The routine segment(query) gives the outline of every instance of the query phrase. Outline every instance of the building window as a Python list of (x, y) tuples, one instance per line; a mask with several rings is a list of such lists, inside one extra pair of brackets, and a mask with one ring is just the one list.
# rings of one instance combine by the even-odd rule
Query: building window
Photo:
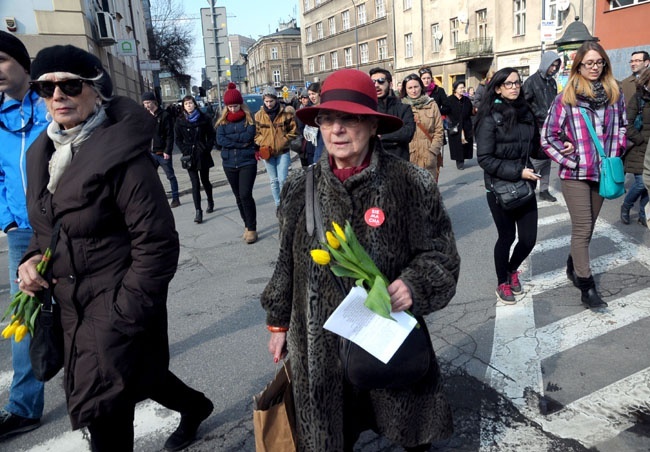
[(382, 18), (386, 16), (385, 4), (385, 0), (375, 0), (376, 14), (376, 18)]
[(309, 28), (308, 26), (306, 30), (307, 36), (307, 43), (311, 43), (312, 41), (312, 30), (311, 25)]
[(558, 28), (562, 27), (562, 24), (567, 16), (569, 11), (568, 7), (565, 11), (558, 11), (558, 0), (546, 0), (546, 19), (555, 21)]
[(361, 63), (368, 63), (369, 61), (369, 48), (367, 43), (364, 43), (359, 45), (359, 51)]
[(452, 49), (455, 48), (458, 41), (459, 33), (459, 22), (458, 18), (452, 18), (450, 21), (450, 45)]
[(279, 69), (275, 69), (272, 73), (274, 87), (280, 87), (281, 85), (281, 74)]
[(164, 92), (165, 92), (164, 96), (166, 97), (170, 97), (172, 94), (171, 86), (169, 84), (165, 84), (164, 87)]
[(308, 73), (313, 74), (315, 71), (314, 62), (314, 58), (308, 58)]
[(322, 22), (320, 22), (316, 24), (317, 35), (317, 39), (323, 39), (324, 35), (323, 34), (323, 26)]
[(315, 5), (318, 6), (321, 4), (321, 0), (315, 0)]
[(310, 9), (310, 0), (304, 0), (304, 10), (306, 11)]
[(387, 59), (388, 57), (387, 38), (377, 39), (377, 49), (378, 59), (381, 60)]
[(342, 26), (344, 31), (346, 31), (350, 29), (350, 14), (349, 10), (347, 10), (342, 12)]
[(365, 3), (361, 4), (361, 5), (357, 6), (357, 25), (361, 25), (366, 23), (366, 12)]
[(349, 47), (344, 49), (345, 66), (347, 67), (351, 67), (353, 65), (352, 58), (352, 49)]
[(271, 54), (271, 60), (277, 60), (278, 58), (278, 51), (277, 47), (272, 47), (270, 52)]
[(319, 70), (321, 71), (325, 71), (326, 69), (326, 64), (325, 55), (319, 55)]
[(476, 11), (477, 33), (478, 38), (487, 38), (487, 9), (484, 9)]
[(332, 35), (336, 34), (336, 22), (335, 17), (331, 17), (328, 19), (329, 29), (329, 34)]
[(432, 43), (432, 50), (435, 54), (441, 51), (441, 39), (440, 25), (438, 23), (431, 25)]
[(621, 8), (623, 7), (646, 3), (650, 0), (609, 0), (610, 6), (610, 10)]
[(405, 35), (404, 39), (405, 47), (405, 57), (408, 58), (412, 58), (413, 56), (413, 37), (412, 33), (410, 33)]
[(403, 0), (403, 9), (406, 10), (411, 9), (412, 7), (412, 0)]
[(517, 36), (525, 35), (526, 29), (526, 0), (513, 0), (514, 26), (514, 35)]
[(338, 69), (338, 55), (336, 51), (334, 51), (330, 53), (331, 67), (332, 70), (334, 70)]

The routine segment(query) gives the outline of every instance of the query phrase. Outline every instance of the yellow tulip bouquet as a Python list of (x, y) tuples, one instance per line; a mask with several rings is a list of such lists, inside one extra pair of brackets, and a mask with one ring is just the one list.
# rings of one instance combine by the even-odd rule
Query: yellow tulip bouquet
[(349, 222), (347, 220), (343, 230), (336, 222), (332, 223), (334, 231), (326, 231), (326, 243), (322, 244), (327, 248), (311, 250), (311, 256), (315, 263), (325, 266), (331, 264), (330, 269), (337, 277), (349, 277), (356, 280), (356, 285), (364, 288), (369, 293), (363, 305), (378, 315), (387, 319), (395, 320), (391, 315), (391, 309), (390, 296), (387, 290), (388, 280), (377, 267), (371, 258), (359, 242)]
[[(16, 342), (20, 342), (28, 332), (33, 336), (35, 322), (41, 308), (41, 303), (36, 297), (32, 297), (19, 290), (15, 295), (3, 316), (2, 321), (11, 314), (11, 322), (1, 333), (3, 338), (8, 339), (13, 335)], [(45, 272), (51, 257), (51, 250), (47, 248), (41, 260), (37, 265), (36, 269), (42, 276)]]

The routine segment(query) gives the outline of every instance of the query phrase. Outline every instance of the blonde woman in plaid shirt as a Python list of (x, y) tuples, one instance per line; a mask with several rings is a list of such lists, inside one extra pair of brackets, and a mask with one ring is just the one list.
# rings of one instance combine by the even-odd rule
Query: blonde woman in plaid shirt
[(623, 96), (613, 75), (609, 59), (603, 47), (592, 41), (587, 41), (577, 51), (566, 87), (556, 98), (552, 104), (542, 130), (542, 146), (545, 153), (559, 164), (559, 174), (562, 190), (572, 222), (571, 250), (567, 263), (567, 276), (581, 291), (581, 301), (587, 308), (598, 308), (608, 306), (597, 293), (589, 261), (589, 247), (595, 224), (604, 200), (598, 193), (599, 169), (599, 155), (580, 110), (584, 108), (593, 124), (607, 156), (622, 156), (626, 147), (626, 110)]

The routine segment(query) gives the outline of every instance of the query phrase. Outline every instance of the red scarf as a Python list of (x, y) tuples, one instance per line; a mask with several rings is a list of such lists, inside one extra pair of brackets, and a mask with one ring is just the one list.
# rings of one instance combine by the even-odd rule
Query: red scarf
[(226, 117), (227, 121), (232, 122), (237, 122), (245, 118), (245, 113), (242, 109), (239, 110), (235, 112), (228, 112)]
[(369, 166), (372, 153), (370, 149), (361, 165), (355, 167), (343, 168), (337, 168), (332, 155), (328, 155), (330, 166), (334, 175), (343, 183), (347, 178), (359, 173)]

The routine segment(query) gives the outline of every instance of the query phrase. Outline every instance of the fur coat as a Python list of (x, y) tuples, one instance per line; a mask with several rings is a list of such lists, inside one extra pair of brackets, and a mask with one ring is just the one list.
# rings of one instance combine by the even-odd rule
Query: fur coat
[[(451, 411), (442, 393), (437, 362), (423, 380), (415, 385), (398, 389), (361, 392), (344, 382), (337, 351), (338, 336), (324, 329), (323, 325), (343, 298), (328, 268), (319, 266), (312, 261), (309, 251), (320, 247), (317, 237), (308, 235), (305, 222), (305, 174), (296, 170), (286, 181), (278, 214), (280, 225), (280, 252), (273, 276), (261, 297), (269, 325), (289, 327), (287, 343), (292, 369), (297, 422), (298, 451), (342, 451), (344, 447), (344, 426), (357, 432), (370, 428), (402, 446), (414, 446), (447, 437), (452, 433)], [(445, 307), (455, 294), (460, 262), (450, 221), (433, 178), (428, 172), (387, 153), (379, 145), (374, 149), (369, 167), (341, 183), (332, 172), (325, 154), (315, 166), (315, 186), (322, 209), (324, 228), (329, 231), (333, 220), (341, 225), (349, 220), (360, 242), (390, 281), (400, 278), (411, 288), (414, 303), (411, 310), (414, 315), (426, 315)], [(386, 216), (380, 227), (369, 227), (363, 216), (371, 207), (380, 208)], [(343, 279), (347, 291), (355, 284), (353, 280)]]

